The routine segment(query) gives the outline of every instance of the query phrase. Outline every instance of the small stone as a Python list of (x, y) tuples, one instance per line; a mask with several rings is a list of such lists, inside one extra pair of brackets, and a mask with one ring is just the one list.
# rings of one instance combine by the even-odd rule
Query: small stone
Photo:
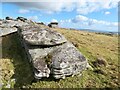
[(6, 17), (6, 20), (13, 20), (13, 18), (11, 17)]
[(106, 60), (103, 58), (97, 58), (97, 60), (93, 62), (93, 65), (97, 67), (104, 66), (106, 67), (108, 65)]
[(17, 20), (21, 20), (21, 21), (25, 22), (27, 19), (23, 17), (17, 17)]

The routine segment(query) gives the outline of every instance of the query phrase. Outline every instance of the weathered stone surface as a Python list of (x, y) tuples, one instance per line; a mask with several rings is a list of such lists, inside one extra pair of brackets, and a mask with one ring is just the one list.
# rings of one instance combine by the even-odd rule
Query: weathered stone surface
[(41, 79), (43, 77), (49, 77), (50, 72), (50, 68), (49, 70), (46, 60), (46, 58), (45, 57), (50, 53), (53, 51), (53, 47), (49, 48), (37, 48), (33, 46), (32, 49), (29, 45), (28, 48), (25, 48), (29, 50), (28, 51), (30, 55), (29, 57), (32, 63), (33, 63), (33, 67), (36, 69), (34, 70), (35, 76), (36, 79)]
[[(70, 43), (68, 42), (66, 43), (65, 43), (61, 45), (49, 47), (44, 47), (44, 48), (39, 46), (35, 47), (37, 46), (29, 46), (28, 44), (28, 51), (30, 55), (31, 60), (35, 69), (37, 69), (33, 72), (35, 72), (35, 78), (39, 79), (43, 77), (48, 77), (50, 73), (52, 74), (55, 79), (65, 78), (66, 76), (73, 75), (81, 74), (82, 71), (86, 68), (88, 63), (87, 62), (86, 58)], [(49, 60), (49, 65), (48, 63)], [(45, 72), (42, 71), (44, 70)], [(46, 58), (47, 56), (48, 58)], [(49, 54), (49, 57), (48, 56)], [(36, 68), (37, 67), (39, 68)]]
[(34, 27), (30, 28), (32, 27), (25, 27), (23, 31), (22, 32), (23, 37), (26, 41), (28, 43), (32, 45), (56, 45), (61, 44), (67, 41), (64, 37), (64, 36), (61, 35), (61, 34), (51, 30), (44, 28)]
[(51, 74), (52, 72), (54, 78), (58, 79), (63, 78), (65, 78), (65, 76), (74, 75), (78, 74), (79, 73), (85, 69), (87, 64), (87, 61), (85, 57), (70, 43), (68, 42), (64, 44), (57, 48), (52, 55), (51, 71)]
[(50, 72), (49, 68), (48, 68), (44, 58), (35, 58), (37, 59), (33, 60), (33, 65), (35, 69), (34, 71), (35, 73), (35, 77), (36, 79), (40, 79), (44, 77), (49, 77)]
[(9, 27), (20, 26), (20, 27), (28, 25), (29, 24), (21, 21), (9, 20), (3, 20), (2, 22), (2, 26), (1, 24), (0, 27)]
[(53, 49), (51, 46), (51, 48), (47, 47), (49, 48), (43, 48), (39, 46), (32, 46), (27, 43), (26, 43), (24, 39), (21, 39), (22, 44), (24, 47), (28, 57), (33, 66), (34, 70), (34, 75), (36, 79), (40, 79), (44, 77), (49, 77), (50, 73), (50, 69), (48, 67), (46, 60), (46, 58), (45, 58), (47, 55), (49, 53), (54, 50)]
[(8, 35), (8, 34), (12, 33), (17, 32), (17, 28), (13, 27), (14, 28), (9, 27), (3, 28), (0, 27), (0, 36)]

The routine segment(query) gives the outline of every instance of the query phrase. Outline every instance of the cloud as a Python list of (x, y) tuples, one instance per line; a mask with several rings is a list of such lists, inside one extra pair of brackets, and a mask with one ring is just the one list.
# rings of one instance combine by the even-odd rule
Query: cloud
[(36, 20), (35, 21), (39, 19), (38, 16), (29, 16), (28, 19), (32, 20)]
[(94, 26), (99, 25), (106, 26), (110, 27), (108, 26), (117, 27), (118, 25), (118, 23), (116, 22), (111, 22), (100, 20), (95, 19), (86, 17), (86, 16), (81, 15), (77, 15), (77, 16), (71, 19), (66, 20), (62, 20), (59, 22), (63, 24), (64, 23), (70, 23), (77, 24), (81, 25), (79, 24), (90, 26)]
[(83, 21), (88, 21), (88, 18), (84, 16), (80, 15), (77, 15), (73, 20), (72, 18), (72, 22), (75, 23)]
[(22, 14), (29, 13), (30, 11), (26, 9), (20, 9), (18, 12)]
[[(12, 2), (12, 4), (15, 4), (22, 7), (30, 9), (40, 10), (44, 10), (44, 11), (52, 13), (52, 12), (56, 12), (67, 11), (67, 12), (75, 10), (78, 14), (86, 14), (94, 12), (105, 9), (109, 9), (117, 7), (118, 1), (120, 0), (107, 0), (101, 1), (103, 0), (96, 0), (98, 1), (94, 0), (66, 0), (68, 1), (62, 0), (52, 1), (48, 0), (45, 2), (46, 1), (38, 2), (33, 1), (35, 2), (30, 2), (27, 0), (25, 1), (27, 2)], [(30, 0), (32, 1), (34, 0)]]
[(99, 0), (80, 0), (82, 1), (78, 2), (77, 8), (77, 12), (80, 14), (86, 14), (98, 11), (105, 9), (110, 9), (118, 6), (117, 5), (117, 4), (119, 0), (103, 0), (105, 1)]
[(55, 19), (52, 19), (51, 22), (59, 22)]
[(108, 10), (106, 13), (105, 11), (105, 15), (111, 14)]
[(117, 33), (118, 29), (118, 22), (111, 22), (102, 20), (98, 20), (93, 18), (86, 17), (85, 15), (78, 15), (74, 17), (73, 18), (64, 20), (60, 20), (59, 24), (61, 28), (62, 27), (70, 28), (81, 29), (87, 29), (98, 30), (102, 30), (105, 31), (103, 30), (108, 31), (116, 31)]

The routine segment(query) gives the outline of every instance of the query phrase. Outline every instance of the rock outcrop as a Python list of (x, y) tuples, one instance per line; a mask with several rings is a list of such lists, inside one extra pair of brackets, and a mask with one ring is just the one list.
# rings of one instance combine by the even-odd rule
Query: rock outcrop
[(34, 26), (26, 26), (24, 27), (23, 28), (22, 33), (23, 37), (27, 43), (31, 44), (32, 45), (49, 45), (47, 46), (51, 45), (55, 45), (63, 43), (67, 41), (61, 34), (54, 31), (49, 30), (49, 29), (44, 28), (40, 28), (37, 26), (32, 27)]
[[(20, 37), (20, 41), (21, 41), (23, 47), (24, 47), (28, 57), (33, 66), (34, 70), (33, 68), (35, 74), (34, 74), (36, 79), (40, 79), (44, 77), (48, 77), (47, 78), (51, 75), (56, 79), (64, 78), (67, 76), (73, 76), (81, 73), (87, 67), (88, 63), (86, 59), (82, 54), (82, 53), (77, 50), (77, 49), (73, 44), (66, 40), (66, 39), (64, 36), (57, 32), (49, 29), (47, 28), (40, 27), (36, 22), (36, 24), (26, 19), (22, 18), (17, 18), (17, 20), (13, 20), (7, 21), (9, 20), (4, 20), (2, 25), (0, 25), (1, 29), (3, 27), (17, 28), (18, 29), (18, 33)], [(25, 19), (19, 21), (18, 19)], [(23, 23), (18, 23), (21, 22)], [(3, 29), (4, 31), (4, 28)]]

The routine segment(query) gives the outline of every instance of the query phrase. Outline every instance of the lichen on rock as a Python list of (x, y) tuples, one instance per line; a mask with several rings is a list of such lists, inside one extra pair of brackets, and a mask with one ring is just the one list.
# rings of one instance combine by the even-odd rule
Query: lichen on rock
[(2, 20), (3, 24), (1, 25), (0, 25), (3, 29), (3, 27), (7, 27), (7, 29), (17, 29), (18, 35), (20, 39), (21, 43), (21, 44), (24, 48), (29, 59), (33, 67), (34, 75), (36, 79), (40, 79), (44, 77), (48, 77), (47, 78), (51, 75), (56, 79), (64, 78), (67, 76), (73, 76), (81, 73), (86, 68), (88, 63), (87, 60), (82, 53), (78, 51), (76, 47), (71, 43), (61, 34), (51, 29), (47, 28), (40, 27), (39, 24), (33, 22), (21, 17), (20, 17), (15, 20), (13, 18), (13, 20), (8, 18), (7, 20)]

